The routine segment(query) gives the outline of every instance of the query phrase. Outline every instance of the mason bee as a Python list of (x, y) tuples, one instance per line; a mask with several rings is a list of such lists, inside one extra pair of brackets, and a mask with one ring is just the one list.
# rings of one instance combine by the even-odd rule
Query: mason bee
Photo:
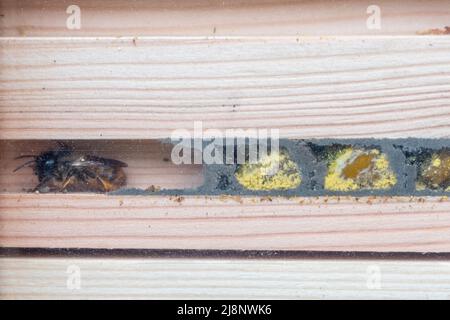
[(123, 169), (127, 164), (118, 160), (103, 158), (91, 155), (85, 155), (77, 157), (73, 155), (73, 149), (63, 143), (59, 143), (59, 147), (55, 150), (49, 150), (37, 155), (22, 155), (15, 159), (29, 158), (33, 158), (18, 167), (13, 171), (15, 172), (25, 167), (32, 167), (35, 175), (37, 175), (39, 183), (33, 190), (35, 192), (45, 193), (52, 192), (106, 192), (113, 191), (118, 189), (126, 184), (126, 176)]

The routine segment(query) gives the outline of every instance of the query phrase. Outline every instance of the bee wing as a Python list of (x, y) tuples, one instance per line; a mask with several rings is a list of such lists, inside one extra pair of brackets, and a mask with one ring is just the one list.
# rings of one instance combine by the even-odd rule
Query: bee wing
[(129, 166), (127, 164), (123, 162), (118, 160), (99, 157), (88, 155), (85, 156), (76, 160), (71, 163), (71, 166), (76, 167), (86, 167), (101, 166), (105, 166), (105, 165), (113, 167), (125, 167)]

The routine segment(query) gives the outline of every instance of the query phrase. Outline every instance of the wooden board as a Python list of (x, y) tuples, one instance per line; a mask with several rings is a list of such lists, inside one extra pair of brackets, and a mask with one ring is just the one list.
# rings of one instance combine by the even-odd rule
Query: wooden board
[[(81, 11), (81, 30), (69, 30), (66, 26), (68, 0), (0, 1), (0, 233), (0, 248), (45, 248), (138, 249), (174, 249), (390, 252), (450, 252), (450, 201), (445, 197), (426, 198), (324, 197), (319, 198), (118, 196), (87, 194), (31, 194), (24, 192), (37, 182), (29, 168), (13, 175), (12, 171), (19, 163), (13, 160), (16, 155), (41, 152), (52, 144), (47, 140), (76, 139), (77, 149), (127, 161), (128, 187), (190, 188), (200, 185), (203, 179), (200, 166), (175, 166), (166, 160), (170, 151), (160, 143), (143, 139), (169, 138), (174, 129), (193, 129), (194, 121), (202, 121), (204, 129), (278, 128), (283, 138), (411, 137), (450, 138), (450, 36), (450, 0), (415, 1), (381, 0), (376, 3), (381, 9), (381, 29), (367, 29), (367, 3), (359, 1), (213, 0), (166, 1), (78, 0)], [(272, 298), (450, 298), (450, 261), (287, 259), (282, 260), (112, 258), (86, 257), (0, 257), (0, 299), (33, 298), (177, 298), (181, 299)], [(73, 268), (80, 268), (82, 289), (68, 290), (67, 281)]]
[(168, 138), (176, 128), (193, 131), (194, 121), (202, 121), (204, 129), (213, 128), (221, 130), (237, 128), (278, 128), (282, 137), (312, 138), (385, 137), (423, 137), (442, 138), (450, 136), (450, 37), (418, 36), (414, 37), (346, 38), (299, 38), (295, 37), (261, 38), (143, 38), (0, 38), (0, 112), (0, 139), (113, 139)]
[[(144, 35), (183, 36), (260, 35), (266, 36), (281, 35), (394, 35), (413, 35), (419, 33), (436, 33), (450, 24), (450, 0), (412, 1), (390, 0), (379, 0), (375, 3), (353, 0), (328, 1), (324, 0), (303, 0), (299, 1), (285, 0), (199, 0), (177, 1), (157, 0), (149, 1), (141, 0), (129, 2), (118, 0), (79, 0), (75, 2), (67, 0), (3, 0), (0, 4), (0, 36), (102, 36)], [(70, 14), (66, 13), (66, 9), (74, 3), (80, 7), (81, 24), (80, 29), (68, 29), (65, 24)], [(365, 22), (373, 12), (367, 8), (372, 4), (376, 4), (380, 10), (381, 25), (379, 29), (368, 29)]]
[[(74, 258), (0, 258), (0, 298), (5, 299), (210, 299), (382, 299), (450, 299), (450, 261), (360, 260), (320, 260), (316, 259), (296, 260), (274, 260), (198, 259), (92, 258), (88, 259)], [(79, 270), (80, 278), (80, 289), (76, 289), (74, 277)]]
[(1, 194), (0, 199), (0, 247), (84, 248), (212, 249), (231, 249), (329, 251), (425, 252), (450, 252), (450, 201), (446, 198), (290, 198), (188, 197), (137, 196), (114, 196), (86, 194), (69, 194), (56, 196), (51, 194)]

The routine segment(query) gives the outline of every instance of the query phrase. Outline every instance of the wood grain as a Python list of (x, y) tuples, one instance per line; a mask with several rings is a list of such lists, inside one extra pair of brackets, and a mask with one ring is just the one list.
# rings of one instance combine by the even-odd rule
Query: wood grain
[[(381, 29), (367, 29), (366, 22), (369, 16), (366, 9), (373, 3), (354, 0), (342, 0), (330, 2), (323, 0), (294, 1), (290, 0), (198, 0), (178, 1), (156, 0), (149, 1), (99, 0), (79, 0), (75, 2), (67, 0), (3, 0), (0, 4), (0, 35), (5, 36), (120, 36), (129, 35), (142, 36), (157, 35), (186, 36), (257, 35), (261, 36), (280, 35), (411, 35), (433, 29), (442, 29), (450, 24), (450, 1), (446, 0), (417, 1), (381, 0), (376, 1), (376, 5), (380, 7), (381, 17)], [(77, 4), (81, 11), (81, 29), (70, 30), (66, 26), (66, 19), (70, 16), (66, 12), (67, 6)]]
[(131, 139), (168, 138), (175, 129), (187, 129), (193, 132), (194, 121), (203, 121), (203, 129), (256, 128), (278, 128), (282, 137), (312, 138), (381, 137), (426, 137), (441, 138), (450, 136), (450, 37), (419, 36), (415, 37), (375, 38), (233, 38), (212, 39), (194, 38), (147, 38), (143, 39), (123, 38), (1, 38), (0, 59), (2, 70), (0, 77), (0, 139)]
[[(0, 298), (5, 299), (450, 299), (450, 261), (357, 260), (280, 260), (188, 259), (84, 258), (0, 258)], [(81, 278), (80, 289), (68, 289), (67, 282), (75, 267), (80, 271)]]
[[(377, 1), (383, 13), (381, 30), (366, 29), (367, 4), (356, 1), (226, 1), (137, 1), (126, 5), (120, 0), (105, 2), (81, 0), (82, 29), (69, 31), (65, 25), (67, 1), (2, 1), (0, 5), (0, 139), (81, 139), (78, 149), (94, 150), (103, 156), (117, 157), (128, 163), (129, 187), (147, 188), (149, 183), (170, 189), (200, 186), (203, 178), (199, 166), (177, 167), (164, 160), (168, 152), (159, 142), (138, 140), (166, 138), (176, 129), (192, 130), (194, 121), (202, 121), (205, 129), (254, 128), (279, 128), (283, 138), (413, 137), (450, 138), (450, 38), (442, 34), (450, 20), (450, 1)], [(45, 248), (199, 249), (409, 252), (450, 252), (450, 201), (446, 198), (325, 198), (149, 197), (82, 194), (44, 195), (23, 193), (37, 182), (29, 169), (12, 175), (15, 155), (44, 150), (49, 142), (4, 141), (0, 141), (0, 247)], [(339, 261), (309, 260), (267, 261), (168, 259), (109, 259), (1, 258), (0, 263), (0, 298), (217, 298), (450, 298), (449, 262), (427, 261)], [(67, 290), (67, 266), (80, 266), (82, 274), (82, 290)], [(374, 267), (381, 272), (380, 289), (368, 288), (369, 272)]]
[(450, 252), (450, 201), (446, 198), (329, 198), (289, 198), (188, 197), (138, 196), (115, 196), (84, 194), (0, 194), (0, 247), (86, 248), (139, 248), (162, 249), (230, 249), (330, 251), (424, 252)]

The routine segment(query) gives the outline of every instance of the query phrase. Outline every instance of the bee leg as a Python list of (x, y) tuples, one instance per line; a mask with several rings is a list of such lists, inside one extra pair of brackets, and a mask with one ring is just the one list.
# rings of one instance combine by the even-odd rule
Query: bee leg
[(35, 188), (31, 189), (31, 192), (39, 192), (39, 191), (44, 185), (48, 180), (49, 179), (44, 179), (46, 180), (43, 180), (37, 184)]
[(107, 181), (106, 181), (100, 177), (98, 175), (96, 178), (102, 185), (104, 190), (102, 191), (107, 192), (108, 192), (112, 190), (113, 190), (113, 185)]
[(69, 175), (64, 181), (60, 189), (60, 191), (64, 191), (67, 186), (71, 183), (72, 183), (75, 177), (73, 176), (75, 175)]
[(41, 181), (39, 182), (37, 186), (33, 189), (32, 188), (32, 192), (40, 192), (45, 193), (50, 191), (49, 181), (50, 182), (52, 178), (53, 177), (46, 177)]

